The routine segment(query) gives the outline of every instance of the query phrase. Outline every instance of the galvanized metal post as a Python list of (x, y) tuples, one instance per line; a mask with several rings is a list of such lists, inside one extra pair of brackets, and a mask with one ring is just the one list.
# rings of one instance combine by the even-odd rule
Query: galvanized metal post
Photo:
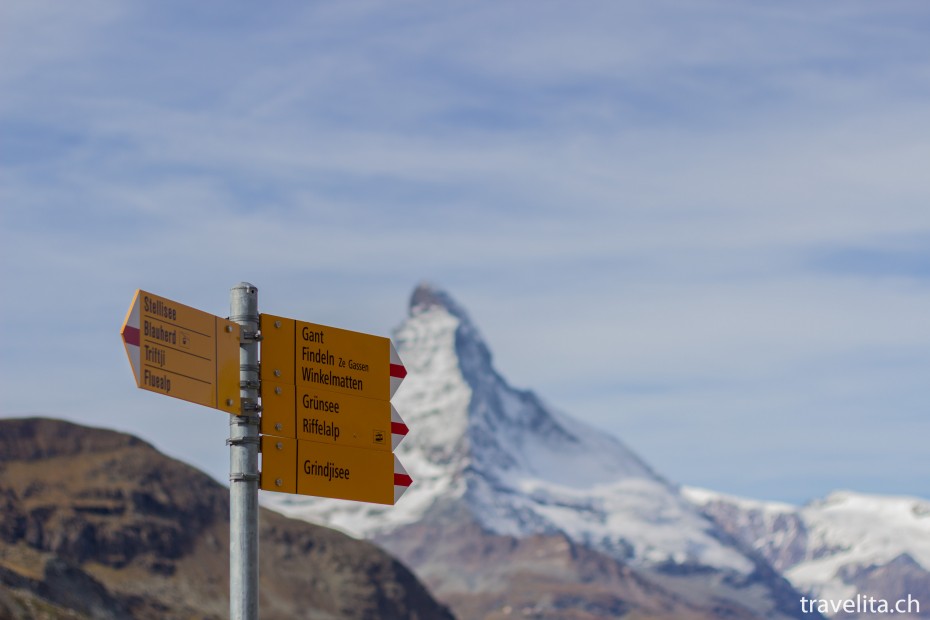
[(228, 443), (230, 447), (230, 620), (258, 620), (258, 518), (259, 384), (258, 332), (259, 328), (258, 291), (253, 285), (243, 282), (232, 288), (230, 296), (230, 320), (241, 326), (240, 357), (240, 391), (242, 407), (239, 415), (230, 416), (230, 434)]

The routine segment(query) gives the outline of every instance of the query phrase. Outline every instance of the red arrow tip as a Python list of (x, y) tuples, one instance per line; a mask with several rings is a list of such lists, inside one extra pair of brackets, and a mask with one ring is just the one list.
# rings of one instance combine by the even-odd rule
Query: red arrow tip
[(127, 325), (126, 325), (123, 330), (122, 336), (126, 344), (137, 346), (140, 346), (140, 330), (137, 328)]
[(402, 379), (406, 377), (407, 373), (406, 369), (403, 365), (395, 364), (390, 364), (390, 376), (393, 377)]

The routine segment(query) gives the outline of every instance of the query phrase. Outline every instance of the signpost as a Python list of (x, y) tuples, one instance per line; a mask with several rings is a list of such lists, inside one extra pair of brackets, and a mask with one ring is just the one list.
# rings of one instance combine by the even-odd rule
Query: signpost
[(239, 353), (240, 327), (235, 323), (145, 291), (137, 290), (121, 330), (125, 348), (139, 388), (235, 414), (240, 411), (239, 382)]
[[(230, 412), (230, 452), (230, 619), (255, 620), (258, 615), (258, 487), (265, 490), (393, 505), (413, 482), (393, 452), (409, 431), (390, 400), (407, 373), (389, 338), (258, 313), (257, 288), (244, 282), (230, 290), (231, 321), (138, 289), (120, 332), (139, 388)], [(262, 471), (258, 470), (258, 447), (262, 453)]]

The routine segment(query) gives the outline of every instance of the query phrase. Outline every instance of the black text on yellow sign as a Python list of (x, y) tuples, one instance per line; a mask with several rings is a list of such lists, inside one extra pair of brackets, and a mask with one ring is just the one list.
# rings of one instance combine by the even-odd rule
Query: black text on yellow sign
[(262, 420), (261, 433), (265, 434), (333, 444), (339, 446), (350, 446), (392, 451), (392, 433), (400, 429), (406, 435), (406, 427), (398, 417), (398, 422), (392, 421), (392, 407), (389, 401), (350, 396), (338, 393), (273, 383), (267, 383), (262, 386)]
[(124, 343), (138, 386), (143, 389), (232, 413), (240, 413), (239, 381), (239, 351), (240, 327), (233, 322), (142, 290), (137, 290), (121, 330)]
[(405, 490), (410, 484), (407, 474), (397, 474), (396, 469), (400, 466), (392, 452), (345, 446), (337, 446), (316, 442), (269, 436), (262, 436), (262, 463), (261, 486), (262, 490), (393, 505), (399, 495), (395, 487)]
[(388, 338), (264, 314), (261, 316), (262, 348), (261, 380), (289, 385), (305, 386), (310, 389), (324, 390), (354, 396), (384, 400), (389, 400), (392, 394), (392, 377), (401, 378), (407, 373), (400, 364), (392, 364), (392, 345)]

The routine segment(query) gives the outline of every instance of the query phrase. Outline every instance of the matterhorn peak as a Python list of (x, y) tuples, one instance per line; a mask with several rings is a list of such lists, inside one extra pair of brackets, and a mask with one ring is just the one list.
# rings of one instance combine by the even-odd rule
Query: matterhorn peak
[(453, 343), (460, 363), (465, 364), (463, 370), (476, 372), (480, 374), (493, 374), (491, 354), (480, 333), (471, 320), (466, 310), (447, 292), (431, 283), (423, 281), (414, 290), (410, 299), (408, 321), (429, 320), (427, 315), (438, 313), (454, 318), (455, 327)]
[(449, 313), (461, 319), (466, 318), (466, 314), (463, 308), (444, 290), (427, 281), (422, 281), (415, 289), (411, 296), (409, 306), (409, 315), (414, 316), (433, 307), (439, 307), (444, 309)]

